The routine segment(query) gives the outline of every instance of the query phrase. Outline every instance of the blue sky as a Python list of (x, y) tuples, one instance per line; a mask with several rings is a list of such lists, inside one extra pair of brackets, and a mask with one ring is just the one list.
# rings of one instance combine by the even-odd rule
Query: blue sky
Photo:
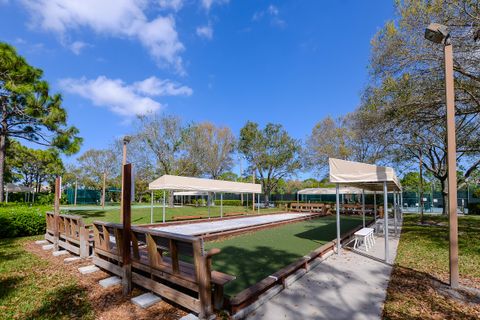
[(343, 0), (339, 1), (304, 0), (300, 1), (197, 0), (89, 0), (77, 1), (55, 0), (0, 0), (0, 40), (13, 44), (30, 63), (42, 69), (53, 89), (62, 93), (71, 124), (77, 126), (85, 139), (82, 150), (105, 147), (115, 138), (131, 132), (134, 115), (151, 110), (179, 115), (186, 121), (209, 121), (231, 127), (235, 135), (248, 119), (262, 124), (269, 122), (281, 123), (295, 138), (304, 139), (319, 120), (328, 115), (338, 116), (353, 110), (359, 103), (360, 95), (367, 82), (371, 38), (384, 23), (394, 17), (393, 0), (366, 1)]

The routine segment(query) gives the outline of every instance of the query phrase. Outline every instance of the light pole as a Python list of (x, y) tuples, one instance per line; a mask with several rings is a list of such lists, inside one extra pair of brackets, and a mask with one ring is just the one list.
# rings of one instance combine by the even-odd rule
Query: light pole
[(449, 32), (446, 26), (436, 23), (432, 23), (425, 29), (425, 38), (428, 40), (438, 44), (443, 44), (444, 48), (445, 78), (446, 91), (447, 125), (447, 145), (448, 191), (449, 232), (449, 252), (450, 286), (453, 288), (458, 288), (459, 284), (458, 249), (458, 232), (457, 209), (456, 152), (455, 111), (454, 79), (453, 70), (453, 51)]

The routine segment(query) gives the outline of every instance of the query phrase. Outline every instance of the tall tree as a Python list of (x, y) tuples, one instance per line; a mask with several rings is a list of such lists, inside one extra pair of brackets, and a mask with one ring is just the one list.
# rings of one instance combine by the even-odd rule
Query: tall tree
[(50, 95), (48, 83), (42, 79), (42, 71), (29, 65), (24, 58), (19, 55), (13, 47), (5, 43), (0, 43), (0, 174), (0, 202), (3, 202), (4, 177), (6, 152), (6, 143), (8, 138), (14, 138), (21, 139), (49, 147), (53, 146), (68, 154), (77, 152), (82, 140), (78, 135), (78, 130), (74, 127), (67, 127), (67, 115), (65, 110), (62, 106), (62, 97), (58, 94)]
[(258, 176), (262, 184), (265, 197), (265, 203), (268, 205), (271, 192), (275, 189), (280, 179), (291, 176), (297, 172), (302, 166), (300, 159), (301, 147), (300, 141), (289, 136), (287, 132), (281, 125), (269, 123), (261, 130), (257, 123), (248, 121), (241, 131), (238, 145), (238, 149), (250, 164), (249, 171), (258, 173)]
[(231, 169), (233, 164), (233, 153), (235, 149), (235, 138), (229, 127), (217, 127), (210, 122), (203, 123), (192, 125), (187, 134), (185, 146), (192, 160), (197, 162), (197, 166), (203, 175), (207, 175), (209, 178), (218, 179), (221, 174)]
[(480, 62), (480, 43), (475, 42), (473, 38), (480, 22), (480, 10), (476, 1), (464, 0), (434, 1), (418, 0), (396, 1), (397, 20), (387, 23), (372, 40), (372, 55), (371, 62), (372, 84), (365, 92), (363, 110), (381, 115), (382, 121), (366, 123), (383, 129), (383, 136), (387, 137), (394, 147), (397, 160), (422, 161), (424, 168), (435, 176), (442, 184), (442, 194), (445, 201), (447, 194), (446, 181), (447, 177), (446, 158), (447, 151), (446, 140), (443, 52), (441, 46), (435, 45), (424, 39), (424, 29), (432, 21), (449, 26), (454, 50), (455, 90), (457, 145), (457, 160), (466, 167), (465, 176), (467, 177), (480, 166), (480, 97), (480, 78), (477, 73)]

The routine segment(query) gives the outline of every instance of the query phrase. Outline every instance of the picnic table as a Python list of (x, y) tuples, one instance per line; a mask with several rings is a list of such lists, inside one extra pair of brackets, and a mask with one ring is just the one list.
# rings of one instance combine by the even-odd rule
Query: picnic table
[(372, 228), (363, 228), (354, 233), (355, 240), (354, 241), (354, 250), (355, 248), (356, 250), (360, 243), (364, 243), (365, 245), (365, 251), (367, 251), (373, 246), (375, 242), (374, 235), (374, 229)]

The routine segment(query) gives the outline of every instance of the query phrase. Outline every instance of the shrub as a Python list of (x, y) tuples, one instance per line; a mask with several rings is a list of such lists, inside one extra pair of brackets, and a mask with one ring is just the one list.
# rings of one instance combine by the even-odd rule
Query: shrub
[(0, 238), (18, 237), (25, 236), (36, 235), (44, 233), (46, 225), (45, 216), (45, 212), (50, 208), (37, 206), (32, 207), (24, 206), (7, 206), (9, 207), (0, 208)]
[[(240, 206), (242, 205), (241, 200), (223, 200), (223, 205), (226, 206)], [(218, 200), (219, 199), (215, 200), (215, 204), (216, 206), (220, 206), (221, 202), (222, 201)]]
[(480, 215), (480, 203), (469, 203), (468, 206), (468, 214)]

